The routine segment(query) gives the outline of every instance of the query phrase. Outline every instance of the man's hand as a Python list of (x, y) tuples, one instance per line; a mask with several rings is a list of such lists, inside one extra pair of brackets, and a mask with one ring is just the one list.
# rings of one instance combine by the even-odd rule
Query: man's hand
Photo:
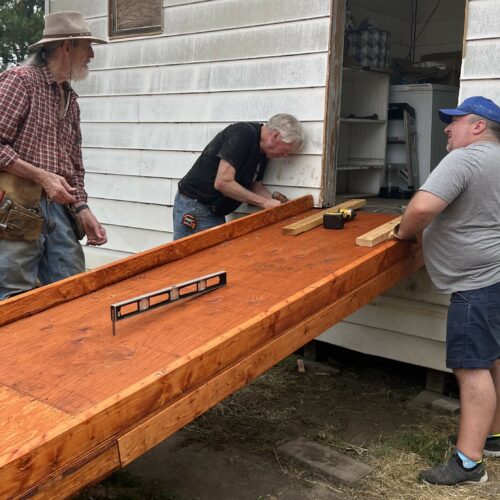
[(417, 241), (415, 237), (410, 238), (402, 237), (398, 234), (398, 229), (399, 231), (400, 224), (396, 224), (389, 234), (388, 239), (389, 240), (404, 241), (408, 241), (415, 242)]
[(281, 202), (278, 200), (271, 198), (263, 198), (262, 204), (262, 208), (266, 209), (271, 208), (273, 208), (281, 205)]
[(71, 187), (68, 183), (65, 178), (57, 174), (45, 171), (41, 171), (44, 173), (40, 177), (40, 183), (46, 193), (48, 198), (61, 204), (72, 204), (76, 202), (74, 195), (76, 188)]
[(86, 234), (87, 238), (87, 245), (98, 246), (105, 244), (107, 241), (107, 237), (106, 232), (104, 228), (97, 220), (89, 208), (85, 208), (78, 213), (78, 217)]

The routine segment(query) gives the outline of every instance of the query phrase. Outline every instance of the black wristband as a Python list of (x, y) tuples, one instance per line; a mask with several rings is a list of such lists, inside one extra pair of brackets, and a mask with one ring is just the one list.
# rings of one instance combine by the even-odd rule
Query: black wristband
[(82, 204), (75, 208), (75, 213), (78, 214), (83, 210), (87, 209), (90, 207), (86, 204)]

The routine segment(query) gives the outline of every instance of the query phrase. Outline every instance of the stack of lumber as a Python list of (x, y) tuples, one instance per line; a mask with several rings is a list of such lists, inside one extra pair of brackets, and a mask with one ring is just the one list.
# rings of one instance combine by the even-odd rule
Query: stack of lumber
[[(283, 227), (313, 214), (312, 199), (308, 196), (271, 210), (267, 210), (25, 294), (0, 303), (0, 498), (64, 498), (127, 464), (336, 323), (423, 265), (420, 248), (388, 241), (372, 249), (355, 245), (356, 238), (391, 219), (387, 215), (362, 213), (341, 231), (328, 231), (319, 226), (294, 238), (283, 234)], [(221, 270), (227, 271), (228, 285), (210, 293), (149, 311), (118, 323), (116, 336), (112, 335), (109, 305)]]

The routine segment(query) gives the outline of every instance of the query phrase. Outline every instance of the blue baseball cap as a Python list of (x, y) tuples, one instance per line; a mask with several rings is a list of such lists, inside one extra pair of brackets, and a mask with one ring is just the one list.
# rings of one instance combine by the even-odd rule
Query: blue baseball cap
[(439, 109), (439, 115), (441, 120), (446, 123), (451, 123), (453, 116), (462, 116), (470, 114), (474, 114), (486, 118), (495, 122), (500, 123), (500, 107), (491, 100), (481, 96), (474, 96), (464, 100), (456, 109)]

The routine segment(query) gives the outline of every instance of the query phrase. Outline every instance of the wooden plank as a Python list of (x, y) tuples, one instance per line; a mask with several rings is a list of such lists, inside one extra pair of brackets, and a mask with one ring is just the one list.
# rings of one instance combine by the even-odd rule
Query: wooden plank
[(232, 221), (218, 228), (214, 228), (175, 242), (155, 248), (145, 252), (105, 266), (82, 275), (77, 275), (0, 302), (0, 326), (5, 325), (11, 322), (100, 289), (111, 284), (136, 275), (154, 267), (183, 258), (227, 240), (241, 236), (312, 208), (313, 204), (312, 196), (306, 196), (269, 210), (261, 211), (241, 219)]
[(56, 498), (66, 498), (79, 491), (85, 486), (103, 479), (108, 475), (120, 468), (120, 459), (118, 447), (115, 443), (102, 451), (80, 459), (63, 470), (59, 470), (45, 478), (41, 483), (24, 492), (19, 496), (14, 498), (22, 498), (31, 497), (37, 500), (52, 500)]
[(275, 364), (320, 334), (327, 328), (344, 318), (362, 306), (421, 266), (421, 256), (413, 254), (403, 262), (394, 265), (368, 282), (346, 294), (298, 324), (290, 328), (244, 359), (229, 367), (193, 391), (139, 424), (117, 440), (123, 467), (222, 400), (270, 368)]
[[(23, 394), (9, 387), (0, 384), (0, 438), (1, 442), (0, 451), (0, 463), (7, 461), (19, 452), (20, 445), (37, 438), (39, 434), (43, 434), (49, 431), (56, 426), (63, 423), (69, 419), (69, 415), (28, 395)], [(8, 425), (8, 432), (5, 431)]]
[(335, 201), (337, 169), (330, 167), (340, 164), (338, 157), (339, 132), (342, 97), (344, 93), (342, 89), (343, 80), (342, 73), (344, 48), (345, 12), (346, 6), (345, 2), (331, 2), (330, 22), (331, 26), (330, 33), (328, 67), (327, 71), (328, 77), (325, 91), (326, 99), (326, 106), (324, 136), (324, 148), (322, 168), (322, 188), (321, 197), (323, 206), (331, 206)]
[(284, 227), (282, 232), (287, 235), (298, 235), (322, 224), (324, 214), (336, 212), (341, 208), (356, 209), (360, 208), (367, 204), (365, 199), (354, 199), (352, 200), (348, 200), (325, 210), (319, 212), (313, 215), (294, 223)]
[(387, 240), (390, 233), (393, 229), (401, 220), (401, 216), (400, 216), (356, 238), (356, 244), (359, 246), (369, 247), (373, 247), (377, 245), (382, 242)]
[[(78, 453), (85, 454), (176, 398), (210, 378), (226, 366), (230, 366), (284, 331), (403, 259), (409, 252), (401, 245), (381, 246), (374, 250), (353, 246), (355, 236), (364, 232), (378, 220), (388, 220), (386, 215), (361, 213), (340, 236), (310, 231), (297, 241), (281, 234), (280, 222), (191, 256), (189, 261), (174, 262), (81, 298), (74, 303), (63, 304), (2, 328), (0, 379), (74, 415), (73, 419), (34, 440), (25, 443), (18, 453), (0, 462), (0, 496), (11, 494), (20, 483), (29, 488), (57, 469), (65, 467)], [(149, 313), (139, 318), (139, 325), (130, 319), (116, 337), (111, 336), (106, 308), (98, 305), (136, 295), (167, 278), (175, 283), (221, 263), (225, 261), (232, 281), (226, 289), (209, 294), (176, 309), (174, 313)], [(33, 339), (32, 331), (51, 332)], [(20, 358), (31, 370), (20, 370)], [(213, 231), (225, 231), (224, 226)]]

